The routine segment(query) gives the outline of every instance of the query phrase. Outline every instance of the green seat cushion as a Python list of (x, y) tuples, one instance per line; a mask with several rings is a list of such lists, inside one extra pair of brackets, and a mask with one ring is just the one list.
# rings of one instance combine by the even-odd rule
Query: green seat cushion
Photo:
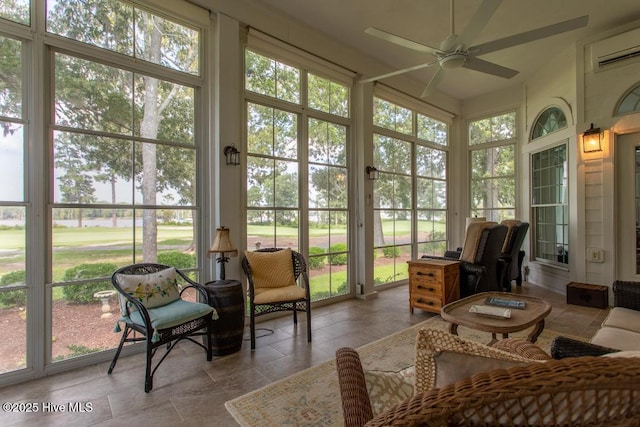
[[(206, 304), (186, 301), (179, 299), (173, 302), (156, 308), (152, 308), (148, 310), (152, 326), (154, 330), (160, 330), (170, 328), (199, 318), (209, 313), (214, 313), (213, 318), (217, 320), (218, 316), (213, 307)], [(131, 323), (132, 322), (139, 325), (144, 326), (143, 317), (139, 311), (134, 311), (128, 316), (121, 317), (122, 321)]]

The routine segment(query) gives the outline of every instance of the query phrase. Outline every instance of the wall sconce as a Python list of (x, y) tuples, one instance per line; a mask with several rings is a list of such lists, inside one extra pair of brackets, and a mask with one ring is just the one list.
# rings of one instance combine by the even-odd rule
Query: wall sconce
[(366, 168), (366, 172), (369, 180), (377, 180), (379, 177), (379, 172), (375, 167), (371, 166), (367, 166)]
[(217, 259), (217, 263), (220, 263), (220, 279), (225, 281), (225, 263), (229, 261), (229, 257), (224, 254), (229, 253), (234, 257), (238, 255), (238, 251), (233, 245), (230, 240), (229, 228), (222, 226), (216, 229), (216, 234), (212, 245), (208, 252), (209, 253), (221, 254)]
[(240, 153), (236, 148), (234, 145), (232, 145), (224, 147), (224, 154), (226, 157), (226, 164), (229, 165), (239, 165), (240, 163)]
[(594, 128), (591, 122), (591, 127), (586, 131), (582, 134), (583, 148), (583, 153), (587, 153), (598, 152), (602, 151), (601, 140), (602, 142), (602, 135), (599, 128)]

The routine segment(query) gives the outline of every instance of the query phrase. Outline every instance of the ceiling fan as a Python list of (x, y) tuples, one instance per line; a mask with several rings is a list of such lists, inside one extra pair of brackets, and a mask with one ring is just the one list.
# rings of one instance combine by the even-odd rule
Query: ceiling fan
[(518, 71), (477, 58), (481, 55), (537, 40), (570, 31), (587, 25), (589, 16), (587, 15), (492, 41), (476, 45), (470, 45), (484, 28), (502, 2), (502, 0), (483, 0), (468, 24), (460, 34), (455, 34), (454, 17), (454, 0), (451, 0), (450, 13), (451, 34), (440, 43), (439, 49), (401, 37), (374, 27), (367, 28), (364, 33), (407, 48), (428, 54), (434, 57), (432, 61), (373, 77), (360, 80), (361, 84), (433, 66), (438, 66), (438, 68), (422, 93), (422, 97), (428, 96), (436, 88), (443, 76), (443, 71), (462, 67), (508, 79), (517, 75)]

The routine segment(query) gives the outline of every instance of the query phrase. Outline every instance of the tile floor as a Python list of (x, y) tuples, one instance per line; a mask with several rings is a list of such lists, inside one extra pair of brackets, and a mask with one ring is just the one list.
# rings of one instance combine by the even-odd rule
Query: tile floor
[[(429, 318), (432, 314), (417, 310), (411, 315), (408, 308), (408, 285), (379, 292), (379, 298), (366, 301), (354, 299), (314, 309), (312, 313), (313, 342), (307, 345), (304, 320), (294, 329), (291, 315), (259, 323), (258, 328), (270, 328), (274, 333), (257, 339), (257, 349), (251, 353), (249, 342), (245, 341), (240, 352), (206, 361), (203, 351), (187, 341), (173, 351), (154, 376), (154, 389), (148, 394), (143, 392), (144, 354), (121, 357), (112, 375), (107, 375), (108, 363), (103, 363), (0, 389), (0, 402), (35, 402), (66, 406), (68, 402), (90, 402), (92, 411), (80, 412), (53, 412), (54, 407), (49, 406), (49, 411), (36, 413), (10, 414), (0, 411), (0, 426), (38, 426), (42, 425), (63, 426), (177, 425), (198, 426), (233, 426), (237, 424), (223, 406), (226, 401), (334, 357), (335, 350), (343, 346), (358, 347)], [(564, 333), (588, 338), (595, 332), (608, 311), (566, 304), (564, 296), (527, 283), (515, 292), (542, 297), (552, 303), (553, 309), (546, 322), (546, 327)], [(267, 335), (266, 331), (258, 331), (258, 335)]]

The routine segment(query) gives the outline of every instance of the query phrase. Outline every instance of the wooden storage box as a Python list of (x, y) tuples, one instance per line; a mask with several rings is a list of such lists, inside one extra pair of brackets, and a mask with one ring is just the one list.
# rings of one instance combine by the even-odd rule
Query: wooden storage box
[(567, 285), (566, 294), (567, 304), (571, 304), (597, 308), (604, 308), (608, 307), (608, 287), (606, 286), (572, 282)]

